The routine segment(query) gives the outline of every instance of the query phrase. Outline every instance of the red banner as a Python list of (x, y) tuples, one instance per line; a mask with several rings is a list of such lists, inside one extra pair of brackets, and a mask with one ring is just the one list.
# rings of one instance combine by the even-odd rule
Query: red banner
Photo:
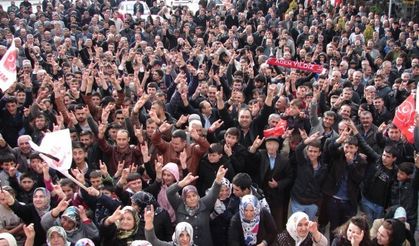
[(270, 58), (267, 60), (267, 64), (271, 65), (284, 67), (288, 68), (292, 68), (294, 69), (307, 71), (320, 74), (323, 70), (323, 68), (321, 65), (308, 63), (297, 61), (278, 59), (274, 58)]
[(285, 132), (287, 128), (287, 121), (282, 119), (280, 119), (278, 123), (275, 127), (265, 130), (264, 131), (263, 133), (265, 138), (273, 136), (275, 137), (282, 136)]
[(393, 121), (394, 125), (398, 127), (409, 143), (414, 143), (415, 111), (415, 100), (413, 95), (410, 95), (403, 103), (398, 106)]

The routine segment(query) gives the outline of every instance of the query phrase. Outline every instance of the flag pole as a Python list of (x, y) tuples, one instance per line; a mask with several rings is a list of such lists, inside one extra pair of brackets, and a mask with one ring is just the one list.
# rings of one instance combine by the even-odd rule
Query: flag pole
[[(66, 177), (71, 180), (86, 191), (87, 193), (88, 191), (87, 187), (72, 176), (67, 172), (66, 172), (56, 169), (58, 171)], [(44, 155), (51, 159), (52, 159), (58, 162), (60, 161), (59, 158), (56, 157), (50, 154), (43, 152), (39, 152), (39, 153)]]
[(71, 180), (75, 183), (80, 187), (86, 191), (87, 192), (88, 192), (88, 188), (83, 184), (76, 179), (67, 172), (62, 172), (64, 171), (56, 170), (58, 171), (66, 177)]

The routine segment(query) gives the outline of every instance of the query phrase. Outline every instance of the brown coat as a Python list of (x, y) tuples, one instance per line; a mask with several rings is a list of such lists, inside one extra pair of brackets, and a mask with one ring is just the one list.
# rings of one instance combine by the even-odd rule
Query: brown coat
[[(191, 171), (193, 175), (197, 175), (198, 171), (198, 166), (200, 158), (206, 153), (209, 148), (210, 144), (205, 137), (200, 137), (196, 143), (190, 144), (185, 147), (187, 156), (187, 166), (190, 173)], [(179, 153), (178, 153), (173, 149), (172, 145), (161, 138), (161, 133), (157, 130), (153, 135), (151, 139), (154, 146), (155, 146), (159, 153), (163, 155), (164, 163), (173, 162), (180, 165), (179, 157)]]
[(109, 157), (108, 166), (108, 170), (110, 175), (113, 176), (117, 170), (119, 160), (120, 161), (125, 161), (125, 167), (127, 167), (133, 163), (134, 163), (139, 166), (142, 164), (142, 157), (141, 150), (140, 146), (137, 146), (133, 147), (129, 146), (126, 150), (121, 151), (115, 146), (111, 146), (104, 138), (102, 139), (98, 139), (99, 146), (103, 153)]

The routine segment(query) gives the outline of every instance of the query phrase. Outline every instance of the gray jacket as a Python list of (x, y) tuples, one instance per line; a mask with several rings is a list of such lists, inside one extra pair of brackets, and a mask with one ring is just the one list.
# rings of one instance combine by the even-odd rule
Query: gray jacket
[[(99, 231), (95, 224), (91, 221), (90, 222), (84, 223), (78, 222), (78, 228), (71, 232), (66, 231), (67, 235), (67, 240), (70, 242), (75, 244), (79, 239), (86, 238), (95, 239), (99, 237)], [(41, 217), (41, 224), (45, 231), (48, 231), (49, 228), (53, 226), (61, 226), (60, 218), (55, 218), (51, 215), (51, 211), (50, 211)]]
[(190, 216), (187, 211), (184, 202), (178, 193), (182, 188), (176, 183), (170, 186), (167, 191), (167, 197), (170, 203), (176, 212), (176, 222), (187, 222), (192, 225), (194, 237), (193, 240), (196, 245), (203, 246), (212, 246), (213, 244), (211, 235), (209, 221), (210, 223), (210, 214), (218, 197), (221, 188), (221, 184), (214, 182), (212, 186), (206, 195), (199, 200), (199, 208), (194, 216)]

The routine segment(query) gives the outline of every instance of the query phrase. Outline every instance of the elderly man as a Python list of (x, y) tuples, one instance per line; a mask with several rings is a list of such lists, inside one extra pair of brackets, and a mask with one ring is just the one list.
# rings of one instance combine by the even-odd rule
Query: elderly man
[(29, 141), (33, 141), (32, 140), (31, 136), (27, 135), (23, 135), (18, 138), (17, 143), (17, 147), (13, 148), (13, 154), (14, 154), (16, 158), (16, 162), (19, 166), (18, 170), (23, 173), (23, 172), (27, 172), (30, 161), (30, 156), (36, 151), (33, 151), (29, 144)]

